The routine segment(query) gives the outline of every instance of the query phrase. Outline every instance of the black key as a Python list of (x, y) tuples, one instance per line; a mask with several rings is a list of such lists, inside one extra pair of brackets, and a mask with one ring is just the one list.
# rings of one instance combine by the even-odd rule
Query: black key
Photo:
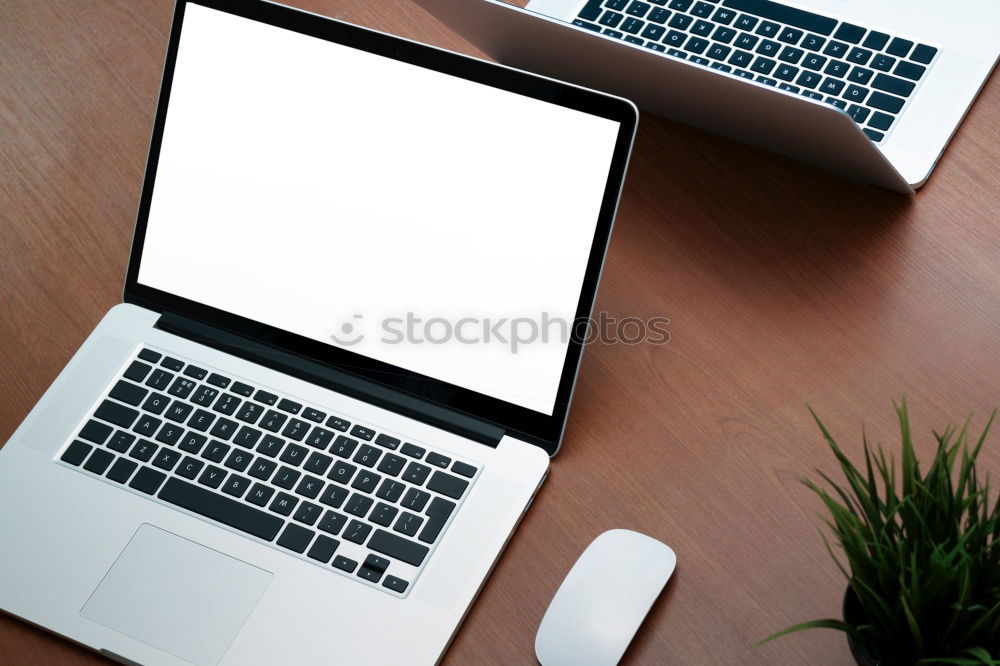
[(582, 8), (578, 14), (579, 18), (589, 21), (594, 21), (600, 16), (601, 10), (601, 0), (588, 0), (587, 4)]
[(95, 417), (101, 420), (109, 422), (124, 428), (130, 428), (139, 415), (139, 411), (105, 399), (94, 413)]
[(330, 431), (315, 425), (306, 440), (306, 444), (320, 449), (324, 449), (329, 445), (333, 438), (333, 432)]
[(169, 385), (174, 376), (173, 374), (162, 369), (157, 369), (151, 373), (145, 384), (156, 390), (161, 391), (165, 390)]
[[(688, 58), (687, 54), (682, 51), (672, 48), (667, 49), (667, 54), (674, 57), (683, 60)], [(683, 33), (681, 36), (683, 37)]]
[(325, 413), (312, 408), (307, 407), (303, 412), (303, 417), (311, 421), (318, 423), (322, 423), (326, 417)]
[(755, 17), (743, 13), (737, 20), (734, 26), (739, 29), (747, 31), (751, 31), (757, 24), (759, 20)]
[(232, 451), (226, 460), (224, 464), (225, 467), (241, 472), (246, 470), (252, 459), (252, 455), (248, 452), (237, 449)]
[(770, 74), (776, 64), (774, 60), (759, 56), (752, 65), (750, 69), (761, 74)]
[(369, 445), (362, 445), (355, 456), (353, 457), (353, 461), (370, 468), (374, 466), (381, 454), (381, 450)]
[(198, 380), (202, 380), (207, 376), (208, 372), (205, 370), (196, 366), (188, 365), (184, 370), (184, 374), (190, 377), (192, 377)]
[(280, 514), (284, 516), (290, 515), (298, 502), (297, 498), (283, 492), (279, 492), (270, 506), (269, 510)]
[(894, 38), (886, 49), (886, 52), (891, 55), (899, 57), (906, 57), (910, 50), (913, 46), (913, 42), (911, 41), (899, 38)]
[(719, 7), (712, 16), (712, 20), (716, 23), (724, 25), (729, 25), (736, 17), (736, 12), (730, 9)]
[(721, 43), (730, 44), (737, 33), (734, 29), (730, 28), (718, 27), (713, 35), (713, 39)]
[(347, 497), (349, 492), (345, 487), (332, 484), (328, 484), (319, 499), (322, 503), (335, 508), (340, 508)]
[(884, 138), (884, 134), (873, 130), (868, 128), (865, 128), (862, 130), (869, 139), (875, 142), (879, 142)]
[(436, 540), (455, 507), (455, 503), (436, 496), (432, 501), (426, 512), (428, 519), (424, 528), (418, 537), (420, 541), (427, 543), (432, 543)]
[(823, 95), (814, 91), (803, 91), (803, 95), (812, 99), (822, 101), (823, 99)]
[[(316, 560), (325, 564), (329, 562), (339, 545), (338, 541), (323, 535), (319, 535), (306, 555), (310, 558)], [(600, 0), (590, 0), (593, 1), (600, 2)]]
[(392, 522), (398, 512), (398, 509), (390, 505), (381, 502), (376, 505), (368, 519), (379, 525), (388, 527)]
[(842, 78), (847, 74), (850, 66), (843, 62), (834, 60), (829, 62), (824, 71), (828, 75)]
[(883, 73), (879, 73), (872, 82), (872, 87), (895, 95), (904, 96), (909, 96), (915, 88), (915, 83)]
[(869, 97), (868, 106), (873, 108), (891, 113), (899, 113), (906, 100), (896, 97), (876, 91)]
[(387, 575), (381, 586), (398, 593), (404, 593), (409, 583), (402, 579), (391, 575)]
[(729, 60), (729, 63), (738, 67), (747, 67), (752, 61), (754, 56), (750, 53), (745, 51), (737, 50)]
[(383, 571), (378, 571), (369, 567), (362, 565), (357, 572), (357, 576), (372, 583), (378, 583), (381, 579), (384, 573)]
[(304, 496), (310, 499), (315, 499), (323, 489), (325, 482), (318, 478), (306, 474), (301, 480), (295, 490), (296, 493)]
[(180, 441), (178, 448), (192, 454), (198, 454), (202, 447), (207, 441), (207, 437), (197, 433), (189, 431)]
[(216, 466), (208, 465), (198, 479), (198, 483), (213, 488), (217, 488), (220, 486), (226, 475), (226, 471)]
[(332, 462), (332, 457), (326, 455), (318, 452), (312, 452), (303, 466), (305, 470), (314, 474), (320, 475), (324, 475)]
[(320, 516), (323, 510), (320, 506), (307, 502), (302, 502), (293, 516), (293, 520), (311, 526), (315, 523)]
[(207, 380), (208, 383), (223, 389), (229, 386), (231, 380), (224, 376), (220, 375), (216, 373), (211, 373)]
[(164, 414), (166, 418), (179, 423), (185, 421), (194, 409), (193, 406), (187, 403), (176, 400), (174, 400)]
[(364, 566), (369, 567), (377, 571), (383, 572), (390, 566), (390, 561), (387, 559), (374, 554), (369, 554), (364, 562)]
[(684, 12), (688, 10), (692, 4), (693, 0), (671, 0), (670, 5), (669, 5), (672, 9)]
[(416, 512), (422, 511), (427, 502), (431, 497), (429, 493), (415, 488), (409, 488), (401, 503), (404, 507)]
[(254, 424), (264, 410), (262, 406), (249, 401), (245, 401), (237, 414), (235, 418), (250, 424)]
[(254, 460), (249, 472), (250, 475), (261, 480), (268, 480), (278, 466), (274, 461), (263, 459), (258, 457)]
[(477, 468), (470, 464), (459, 461), (456, 461), (452, 466), (452, 471), (462, 476), (469, 478), (471, 478), (475, 475)]
[(289, 443), (280, 456), (280, 460), (290, 465), (298, 466), (304, 462), (309, 450), (302, 446), (291, 443)]
[(693, 18), (687, 15), (676, 13), (667, 25), (678, 30), (686, 30), (693, 21)]
[(216, 421), (214, 426), (210, 430), (211, 435), (220, 439), (225, 440), (229, 439), (236, 431), (238, 424), (234, 421), (220, 417)]
[(131, 383), (120, 379), (109, 393), (110, 397), (133, 406), (138, 406), (149, 392), (149, 390)]
[(215, 415), (203, 409), (197, 409), (190, 419), (187, 424), (191, 428), (203, 432), (207, 430), (212, 424), (215, 418)]
[(353, 519), (343, 533), (344, 538), (358, 544), (363, 544), (372, 528), (368, 525)]
[(384, 530), (377, 529), (368, 544), (368, 548), (391, 558), (405, 562), (414, 566), (420, 566), (429, 551), (427, 547)]
[(844, 100), (839, 99), (831, 97), (827, 97), (825, 102), (838, 108), (846, 110), (847, 104)]
[(699, 1), (694, 4), (690, 13), (697, 17), (704, 18), (709, 17), (712, 13), (714, 9), (713, 5), (703, 1)]
[(797, 44), (804, 34), (802, 30), (798, 30), (793, 28), (784, 28), (778, 35), (778, 40), (790, 44)]
[(690, 31), (693, 34), (702, 37), (706, 37), (710, 35), (715, 26), (710, 22), (702, 20), (699, 20), (695, 22)]
[(378, 435), (375, 439), (375, 443), (379, 445), (393, 450), (397, 449), (400, 443), (400, 440), (394, 437), (389, 436), (383, 433)]
[(278, 432), (284, 424), (287, 419), (287, 415), (273, 410), (268, 410), (258, 425), (263, 428), (272, 432)]
[(170, 370), (176, 371), (180, 371), (184, 366), (184, 362), (172, 357), (165, 357), (160, 364)]
[(842, 42), (834, 41), (830, 41), (822, 52), (825, 54), (837, 58), (841, 58), (845, 57), (849, 49), (849, 45)]
[(278, 396), (274, 394), (261, 389), (256, 392), (254, 399), (260, 402), (270, 406), (274, 405), (278, 401)]
[(294, 441), (301, 441), (309, 430), (310, 428), (310, 424), (302, 420), (293, 418), (289, 421), (287, 426), (282, 430), (282, 435)]
[(141, 467), (129, 483), (129, 487), (139, 490), (141, 492), (151, 495), (157, 491), (167, 477), (163, 472), (147, 467)]
[(768, 21), (763, 21), (755, 31), (756, 34), (765, 37), (776, 37), (782, 27), (775, 23)]
[(257, 506), (265, 506), (275, 491), (271, 488), (260, 483), (255, 483), (246, 497), (247, 501)]
[[(212, 408), (215, 411), (223, 414), (229, 416), (233, 414), (239, 406), (241, 402), (240, 399), (230, 393), (223, 393), (215, 403)], [(257, 404), (247, 402), (254, 407), (259, 407)]]
[(469, 485), (468, 481), (459, 478), (442, 471), (435, 471), (427, 485), (428, 489), (455, 499), (460, 499)]
[(800, 46), (801, 46), (805, 49), (812, 51), (818, 51), (823, 47), (826, 42), (826, 38), (813, 34), (808, 34), (803, 40)]
[(136, 382), (141, 382), (144, 380), (151, 369), (151, 366), (145, 363), (138, 361), (133, 361), (129, 366), (124, 373), (124, 377)]
[(375, 496), (390, 502), (394, 502), (398, 500), (406, 486), (399, 482), (389, 479), (384, 479)]
[(347, 522), (347, 517), (336, 512), (327, 510), (324, 514), (317, 527), (323, 531), (335, 535), (339, 534)]
[(189, 479), (194, 479), (201, 470), (205, 463), (189, 456), (186, 456), (177, 469), (177, 474)]
[(871, 31), (865, 39), (862, 45), (866, 48), (872, 49), (876, 51), (880, 50), (889, 42), (889, 35), (879, 32)]
[(213, 462), (222, 463), (230, 449), (231, 446), (213, 439), (206, 448), (202, 456), (203, 457)]
[(349, 572), (353, 572), (358, 564), (355, 560), (342, 556), (336, 556), (333, 561), (333, 567)]
[(350, 426), (350, 422), (335, 416), (331, 416), (326, 420), (326, 425), (338, 431), (345, 432)]
[(354, 489), (369, 493), (373, 493), (382, 477), (367, 470), (361, 470), (355, 478), (351, 485)]
[(707, 40), (697, 37), (691, 36), (683, 47), (685, 50), (699, 55), (705, 51), (709, 44)]
[(303, 553), (314, 535), (313, 531), (297, 525), (288, 523), (277, 541), (278, 545), (297, 553)]
[(402, 446), (401, 453), (408, 456), (419, 459), (422, 458), (426, 451), (422, 448), (411, 443), (407, 443)]
[(911, 60), (924, 64), (929, 64), (933, 59), (937, 52), (937, 48), (928, 45), (920, 44), (915, 47), (910, 57)]
[(647, 39), (654, 40), (659, 40), (665, 33), (666, 29), (662, 26), (650, 23), (646, 27), (642, 32), (642, 36)]
[(780, 48), (780, 44), (771, 40), (763, 40), (756, 50), (757, 53), (765, 56), (776, 56), (779, 52)]
[(149, 441), (141, 438), (132, 448), (128, 455), (131, 457), (146, 463), (155, 453), (158, 448), (156, 445)]
[(261, 436), (262, 432), (248, 426), (242, 426), (233, 438), (233, 443), (239, 446), (250, 449), (254, 446)]
[(858, 124), (862, 124), (866, 120), (870, 113), (870, 110), (862, 106), (856, 105), (851, 105), (847, 110), (848, 113)]
[(197, 385), (193, 380), (182, 377), (177, 377), (173, 382), (167, 392), (171, 395), (184, 399), (186, 399), (193, 391)]
[(415, 536), (423, 522), (423, 518), (408, 512), (403, 512), (392, 529), (407, 536)]
[(784, 81), (792, 81), (798, 73), (799, 69), (790, 65), (782, 63), (778, 65), (773, 75), (778, 79)]
[(161, 414), (166, 408), (169, 403), (170, 399), (161, 393), (152, 392), (143, 404), (142, 409), (157, 415)]
[(278, 409), (294, 414), (298, 414), (302, 408), (301, 404), (286, 398), (282, 398), (278, 404)]
[(184, 430), (179, 426), (169, 422), (164, 424), (155, 437), (156, 441), (172, 446), (177, 444), (184, 432)]
[(107, 469), (115, 458), (115, 455), (104, 449), (95, 449), (83, 466), (84, 469), (98, 475), (102, 475)]
[(151, 363), (156, 363), (162, 358), (162, 354), (150, 349), (145, 348), (138, 351), (138, 358), (142, 359)]
[(792, 64), (797, 64), (804, 54), (803, 50), (791, 47), (785, 47), (778, 56), (779, 60)]
[(351, 434), (356, 437), (369, 441), (375, 436), (375, 431), (369, 428), (359, 425), (355, 425), (351, 430)]
[(338, 456), (345, 458), (349, 457), (352, 454), (359, 443), (357, 440), (342, 435), (337, 437), (334, 443), (331, 447), (330, 452)]
[(138, 463), (122, 458), (118, 458), (105, 477), (118, 483), (125, 483), (131, 475), (134, 470), (138, 467)]
[(868, 89), (855, 85), (850, 85), (844, 93), (843, 96), (849, 102), (857, 104), (862, 103), (869, 93)]
[(174, 450), (162, 447), (152, 461), (153, 466), (169, 471), (173, 469), (173, 468), (181, 458), (181, 454)]
[(642, 17), (647, 13), (651, 6), (650, 4), (637, 0), (633, 0), (625, 12), (631, 16)]
[[(718, 60), (724, 61), (725, 59), (731, 51), (730, 47), (720, 44), (713, 44), (706, 54), (709, 57)], [(435, 453), (430, 455), (436, 455)]]
[(823, 77), (818, 73), (807, 71), (803, 71), (800, 75), (796, 82), (800, 86), (811, 89), (817, 88)]
[(866, 65), (871, 58), (872, 52), (868, 50), (857, 47), (853, 47), (847, 57), (847, 60), (858, 65)]
[(824, 81), (821, 87), (821, 91), (830, 95), (839, 95), (845, 86), (844, 81), (828, 77)]
[(374, 501), (369, 497), (357, 493), (353, 493), (343, 509), (347, 512), (358, 517), (364, 517), (370, 509)]
[(752, 80), (755, 76), (750, 72), (743, 70), (737, 69), (734, 73), (735, 75), (740, 77)]
[(290, 490), (294, 487), (301, 475), (301, 472), (285, 466), (282, 466), (275, 475), (271, 482), (284, 489)]
[(241, 497), (251, 485), (251, 480), (236, 474), (230, 474), (222, 488), (223, 493), (236, 497)]
[(758, 75), (755, 80), (766, 85), (774, 87), (778, 86), (778, 81), (775, 79), (767, 77), (760, 75)]
[(890, 56), (882, 54), (876, 54), (869, 65), (874, 69), (887, 72), (891, 70), (893, 65), (896, 63), (896, 59)]
[(604, 13), (599, 22), (603, 25), (614, 28), (618, 27), (625, 15), (609, 10)]
[(888, 130), (894, 121), (894, 117), (888, 114), (880, 112), (876, 112), (872, 116), (868, 124), (876, 129), (884, 131)]
[(675, 46), (681, 46), (687, 38), (687, 34), (671, 29), (663, 39), (663, 43)]
[(835, 38), (854, 44), (860, 43), (862, 37), (865, 35), (866, 29), (862, 27), (846, 23), (842, 23), (834, 35)]
[(382, 472), (389, 475), (394, 476), (398, 475), (405, 465), (406, 460), (400, 456), (391, 453), (387, 453), (382, 460), (378, 467), (378, 471)]
[(851, 71), (847, 78), (850, 82), (862, 85), (867, 85), (871, 79), (874, 73), (873, 70), (871, 70), (859, 67), (854, 67)]
[(159, 495), (160, 499), (262, 539), (269, 541), (276, 536), (284, 521), (276, 516), (272, 516), (252, 507), (209, 491), (179, 479), (168, 479)]
[(281, 449), (285, 442), (283, 440), (272, 435), (265, 435), (260, 444), (257, 448), (257, 452), (272, 458), (276, 457)]
[(899, 76), (916, 81), (920, 79), (926, 71), (926, 67), (906, 61), (901, 61), (897, 66), (894, 73)]
[(231, 389), (235, 394), (241, 395), (245, 397), (250, 397), (254, 392), (254, 388), (244, 383), (238, 381), (233, 384)]
[(79, 437), (99, 445), (104, 443), (115, 429), (110, 426), (94, 420), (89, 420), (80, 431)]
[(668, 10), (661, 8), (654, 8), (647, 18), (648, 20), (658, 24), (664, 24), (669, 18), (672, 13)]
[(827, 61), (827, 58), (818, 54), (810, 54), (805, 57), (802, 62), (802, 66), (813, 71), (819, 71)]

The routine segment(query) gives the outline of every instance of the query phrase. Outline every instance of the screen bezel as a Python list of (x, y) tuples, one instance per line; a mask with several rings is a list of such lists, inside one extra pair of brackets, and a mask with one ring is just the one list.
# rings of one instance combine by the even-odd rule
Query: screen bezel
[(469, 80), (619, 122), (619, 129), (576, 311), (577, 321), (590, 317), (637, 122), (637, 111), (630, 102), (531, 74), (262, 0), (177, 0), (174, 13), (125, 284), (124, 301), (160, 312), (173, 312), (384, 385), (501, 426), (511, 435), (540, 446), (553, 456), (561, 441), (583, 345), (575, 336), (570, 340), (551, 416), (398, 367), (138, 283), (138, 277), (185, 7), (196, 4)]

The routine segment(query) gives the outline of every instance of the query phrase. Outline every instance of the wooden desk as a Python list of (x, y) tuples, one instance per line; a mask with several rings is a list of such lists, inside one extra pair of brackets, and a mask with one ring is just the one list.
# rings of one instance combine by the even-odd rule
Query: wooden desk
[[(818, 505), (797, 480), (815, 468), (835, 469), (804, 404), (813, 404), (852, 453), (859, 450), (862, 423), (873, 438), (896, 442), (891, 398), (906, 392), (926, 454), (931, 429), (973, 413), (976, 428), (1000, 398), (1000, 193), (996, 173), (1000, 156), (1000, 77), (992, 78), (926, 187), (913, 199), (846, 182), (798, 164), (660, 119), (643, 116), (597, 306), (615, 316), (669, 316), (672, 339), (666, 346), (593, 346), (586, 352), (565, 442), (543, 489), (461, 629), (445, 661), (449, 664), (532, 664), (534, 632), (557, 585), (582, 549), (603, 530), (627, 526), (661, 539), (677, 550), (679, 568), (627, 654), (626, 663), (843, 665), (850, 662), (843, 635), (820, 631), (790, 637), (755, 651), (750, 646), (774, 630), (804, 619), (838, 615), (844, 584), (820, 543)], [(171, 12), (168, 0), (81, 2), (5, 0), (0, 5), (0, 290), (0, 441), (5, 441), (107, 309), (119, 301)], [(467, 53), (476, 51), (409, 1), (296, 0), (302, 8)], [(0, 663), (97, 664), (102, 659), (9, 617), (0, 617)], [(1000, 432), (982, 456), (995, 473), (1000, 467)]]

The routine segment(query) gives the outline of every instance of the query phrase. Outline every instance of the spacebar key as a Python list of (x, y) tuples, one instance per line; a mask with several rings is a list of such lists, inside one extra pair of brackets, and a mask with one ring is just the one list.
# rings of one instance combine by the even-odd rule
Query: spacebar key
[(170, 478), (158, 495), (160, 499), (253, 535), (269, 541), (273, 540), (284, 523), (283, 519), (232, 500), (176, 478)]
[(723, 0), (723, 6), (783, 23), (828, 36), (832, 34), (839, 21), (834, 19), (767, 0)]

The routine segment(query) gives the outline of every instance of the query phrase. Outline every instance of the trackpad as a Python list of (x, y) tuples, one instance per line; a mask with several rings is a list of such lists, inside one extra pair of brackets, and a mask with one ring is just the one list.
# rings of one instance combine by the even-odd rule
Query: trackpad
[(80, 612), (82, 616), (195, 664), (216, 664), (226, 651), (272, 579), (271, 573), (150, 525), (142, 524)]

